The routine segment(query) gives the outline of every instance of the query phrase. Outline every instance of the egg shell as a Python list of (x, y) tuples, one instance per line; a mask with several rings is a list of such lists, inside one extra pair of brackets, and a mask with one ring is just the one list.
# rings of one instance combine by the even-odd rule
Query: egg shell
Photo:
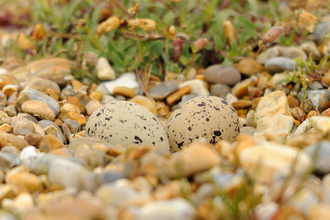
[(176, 109), (168, 120), (165, 126), (165, 130), (168, 136), (170, 147), (170, 151), (176, 152), (181, 150), (185, 146), (191, 143), (196, 139), (205, 138), (207, 142), (214, 144), (220, 140), (227, 140), (231, 142), (235, 141), (240, 131), (238, 118), (235, 109), (228, 104), (224, 99), (214, 96), (198, 96), (185, 102)]
[(115, 145), (118, 144), (126, 147), (132, 144), (143, 145), (153, 145), (164, 152), (169, 152), (169, 145), (167, 135), (161, 122), (155, 117), (153, 113), (146, 108), (138, 104), (127, 101), (117, 101), (103, 105), (93, 112), (86, 124), (86, 136), (100, 139)]

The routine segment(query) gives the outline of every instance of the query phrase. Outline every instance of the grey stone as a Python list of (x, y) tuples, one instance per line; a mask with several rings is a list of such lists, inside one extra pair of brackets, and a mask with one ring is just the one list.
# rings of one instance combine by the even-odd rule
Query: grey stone
[(310, 145), (303, 149), (311, 158), (315, 158), (315, 171), (325, 174), (329, 173), (330, 171), (330, 165), (329, 161), (330, 155), (330, 141), (322, 141), (314, 145)]
[(179, 89), (179, 87), (178, 83), (172, 80), (173, 81), (164, 82), (159, 84), (155, 86), (149, 90), (149, 94), (152, 95), (150, 96), (156, 100), (162, 100), (166, 98), (169, 95)]
[(295, 61), (291, 59), (284, 57), (275, 57), (266, 61), (265, 66), (265, 70), (271, 74), (283, 72), (287, 70), (293, 70), (293, 69), (295, 65)]

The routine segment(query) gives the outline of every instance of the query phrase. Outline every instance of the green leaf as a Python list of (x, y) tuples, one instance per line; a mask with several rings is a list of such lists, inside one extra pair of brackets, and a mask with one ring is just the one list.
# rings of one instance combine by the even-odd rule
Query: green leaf
[(223, 62), (221, 64), (222, 67), (226, 67), (232, 65), (233, 64), (233, 60), (231, 58), (227, 56)]
[(173, 25), (175, 17), (174, 13), (172, 11), (168, 11), (164, 16), (162, 20), (168, 25)]
[(108, 41), (108, 51), (113, 52), (111, 51), (116, 51), (115, 45), (111, 42), (113, 41)]
[(117, 52), (116, 51), (112, 51), (111, 53), (111, 57), (110, 57), (111, 59), (114, 64), (114, 66), (121, 68), (125, 68), (125, 64), (123, 60), (119, 57)]
[(237, 47), (237, 43), (234, 41), (232, 45), (231, 51), (228, 56), (232, 59), (233, 58), (237, 56), (238, 52)]
[(224, 45), (222, 41), (221, 42), (221, 38), (219, 36), (215, 36), (213, 37), (215, 45), (216, 46), (217, 52), (222, 50)]
[(162, 41), (154, 41), (150, 43), (149, 48), (149, 52), (151, 55), (155, 55), (158, 56), (162, 54), (164, 50), (164, 42)]
[(242, 27), (247, 31), (256, 31), (257, 29), (257, 28), (253, 23), (249, 21), (245, 18), (241, 16), (236, 16), (235, 21), (235, 22), (238, 26)]

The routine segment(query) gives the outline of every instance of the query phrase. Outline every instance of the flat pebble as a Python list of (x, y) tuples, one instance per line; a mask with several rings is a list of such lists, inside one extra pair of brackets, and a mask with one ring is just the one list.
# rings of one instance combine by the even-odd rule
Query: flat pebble
[(56, 116), (55, 115), (51, 108), (45, 103), (41, 101), (37, 100), (31, 100), (23, 103), (22, 106), (21, 106), (24, 113), (28, 113), (32, 115), (40, 118), (45, 119), (52, 121), (54, 120)]
[(0, 148), (7, 146), (14, 146), (20, 150), (21, 150), (25, 147), (29, 145), (26, 141), (19, 137), (12, 134), (8, 134), (4, 132), (0, 132)]
[(157, 100), (161, 100), (165, 99), (168, 95), (174, 92), (179, 89), (178, 83), (174, 81), (168, 81), (159, 84), (150, 89), (149, 92), (150, 96), (157, 101)]
[(284, 115), (268, 115), (263, 117), (258, 120), (256, 130), (254, 134), (256, 136), (258, 136), (266, 134), (269, 132), (275, 133), (276, 135), (285, 134), (289, 134), (291, 131), (294, 123), (294, 119), (292, 117)]
[[(43, 102), (47, 104), (54, 113), (56, 117), (59, 113), (60, 107), (57, 101), (51, 97), (37, 90), (33, 89), (23, 89), (19, 94), (19, 96), (17, 102), (21, 105), (23, 104), (24, 101), (33, 100), (38, 100)], [(28, 97), (28, 100), (22, 100), (23, 102), (20, 102), (19, 100), (23, 95), (23, 94)]]
[(322, 141), (316, 144), (307, 146), (304, 150), (311, 158), (315, 158), (315, 171), (324, 174), (328, 174), (330, 171), (330, 164), (328, 163), (328, 159), (330, 156), (330, 142), (328, 141)]
[(129, 88), (134, 89), (136, 93), (138, 89), (139, 91), (139, 85), (136, 79), (136, 75), (133, 73), (125, 73), (121, 75), (116, 79), (111, 81), (107, 81), (98, 85), (97, 91), (105, 91), (102, 93), (107, 94), (113, 94), (113, 91), (115, 87), (120, 86), (125, 86)]
[(137, 214), (135, 218), (137, 220), (146, 220), (163, 219), (165, 215), (167, 219), (178, 220), (194, 220), (197, 215), (197, 213), (194, 207), (186, 200), (182, 198), (174, 198), (176, 199), (172, 199), (164, 201), (155, 201), (144, 206), (137, 211)]
[(212, 88), (210, 92), (211, 95), (220, 97), (221, 98), (225, 99), (226, 95), (231, 92), (231, 88), (223, 84), (215, 84)]
[(26, 135), (32, 133), (36, 133), (36, 130), (31, 121), (25, 118), (20, 116), (17, 116), (12, 118), (11, 125), (13, 129), (13, 134), (18, 135)]
[(149, 110), (156, 116), (157, 116), (157, 109), (153, 102), (148, 98), (144, 96), (140, 95), (138, 95), (128, 101), (133, 102), (141, 105)]
[(190, 93), (196, 95), (209, 95), (209, 92), (207, 88), (206, 87), (206, 83), (204, 81), (197, 79), (194, 80), (190, 80), (180, 84), (179, 87), (180, 89), (190, 85), (191, 89)]
[(241, 76), (239, 72), (233, 67), (232, 66), (224, 67), (218, 64), (214, 65), (213, 65), (207, 68), (204, 73), (205, 80), (209, 83), (216, 84), (224, 84), (228, 86), (233, 86), (241, 80)]
[(66, 141), (66, 140), (61, 130), (54, 122), (47, 120), (42, 120), (38, 122), (38, 125), (42, 127), (42, 129), (45, 129), (50, 126), (54, 126), (56, 129), (55, 133), (52, 134), (56, 136), (56, 138), (57, 138), (63, 143), (67, 142)]
[(241, 73), (248, 76), (256, 75), (257, 74), (263, 72), (264, 68), (263, 65), (262, 65), (255, 60), (250, 58), (246, 59), (244, 59), (238, 62), (236, 66), (236, 69)]
[(25, 172), (17, 172), (17, 173), (10, 175), (7, 179), (6, 181), (9, 185), (10, 184), (20, 187), (20, 186), (25, 188), (31, 193), (43, 190), (43, 186), (39, 178), (35, 175), (31, 173)]
[[(215, 166), (220, 162), (220, 155), (215, 152), (210, 145), (206, 144), (193, 144), (186, 148), (185, 148), (180, 152), (176, 154), (171, 156), (170, 160), (168, 162), (168, 166), (167, 176), (174, 178), (183, 175), (187, 177), (192, 175), (198, 172), (204, 171), (210, 169)], [(177, 169), (179, 165), (182, 170)]]
[(281, 172), (285, 175), (290, 175), (290, 167), (293, 163), (295, 167), (294, 172), (302, 175), (309, 169), (312, 164), (311, 158), (304, 152), (294, 147), (293, 147), (269, 142), (263, 144), (257, 145), (243, 149), (240, 153), (239, 158), (243, 168), (255, 179), (265, 183), (269, 183), (273, 180), (274, 176), (277, 172)]
[(97, 183), (95, 178), (93, 174), (89, 170), (82, 166), (76, 163), (67, 160), (61, 159), (56, 159), (50, 166), (48, 172), (49, 181), (53, 184), (59, 184), (65, 188), (71, 187), (75, 187), (78, 191), (82, 190), (93, 191), (96, 189), (96, 185)]
[[(127, 186), (121, 186), (117, 184), (116, 183), (121, 180), (117, 180), (116, 182), (112, 183), (105, 184), (98, 188), (96, 192), (95, 193), (97, 198), (98, 198), (103, 202), (108, 205), (119, 207), (132, 206), (138, 206), (143, 205), (150, 201), (150, 195), (147, 195), (142, 193), (131, 187)], [(122, 198), (120, 199), (117, 198)]]
[(292, 60), (292, 59), (284, 57), (275, 57), (270, 59), (265, 63), (265, 69), (268, 73), (272, 74), (286, 71), (287, 70), (292, 71), (295, 65), (295, 61)]

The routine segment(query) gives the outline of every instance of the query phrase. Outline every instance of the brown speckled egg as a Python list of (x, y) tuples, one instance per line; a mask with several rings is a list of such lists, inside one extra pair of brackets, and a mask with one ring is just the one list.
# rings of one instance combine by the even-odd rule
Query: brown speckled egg
[(176, 109), (166, 123), (165, 130), (168, 136), (171, 151), (174, 152), (179, 151), (185, 146), (191, 143), (196, 139), (205, 138), (208, 142), (213, 144), (220, 140), (227, 140), (231, 142), (235, 141), (240, 131), (239, 128), (239, 124), (237, 114), (234, 108), (229, 105), (224, 99), (214, 96), (198, 96), (185, 102)]
[(119, 144), (123, 146), (128, 146), (132, 144), (143, 145), (153, 145), (164, 152), (169, 152), (169, 145), (166, 133), (165, 132), (164, 127), (154, 115), (154, 114), (144, 107), (136, 103), (125, 101), (118, 101), (105, 104), (93, 112), (86, 124), (86, 136), (100, 139), (115, 145)]

